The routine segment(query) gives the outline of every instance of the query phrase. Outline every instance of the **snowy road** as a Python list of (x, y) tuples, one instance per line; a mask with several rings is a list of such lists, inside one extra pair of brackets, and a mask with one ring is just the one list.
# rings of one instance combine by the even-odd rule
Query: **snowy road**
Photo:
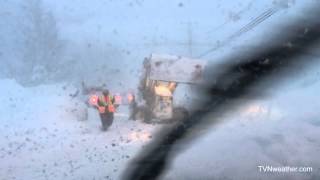
[(117, 179), (126, 165), (131, 159), (144, 145), (152, 139), (152, 134), (158, 126), (144, 124), (138, 121), (129, 121), (124, 113), (116, 114), (113, 126), (106, 132), (100, 131), (100, 120), (94, 109), (89, 109), (89, 119), (84, 121), (79, 121), (80, 102), (68, 96), (74, 89), (60, 85), (43, 86), (32, 88), (23, 88), (11, 80), (1, 80), (1, 86), (2, 87), (0, 99), (3, 102), (0, 108), (0, 141), (1, 145), (0, 150), (0, 179), (5, 180), (14, 179), (21, 180), (34, 179), (32, 180), (53, 179), (81, 179), (85, 180), (90, 179)]

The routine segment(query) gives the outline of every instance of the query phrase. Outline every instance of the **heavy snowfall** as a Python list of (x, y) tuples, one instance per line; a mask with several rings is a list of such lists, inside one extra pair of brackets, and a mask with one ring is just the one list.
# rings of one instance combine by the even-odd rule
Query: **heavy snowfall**
[[(139, 83), (142, 75), (144, 59), (152, 54), (167, 54), (199, 59), (213, 66), (225, 63), (224, 59), (232, 54), (245, 53), (268, 46), (267, 39), (278, 33), (277, 28), (309, 13), (308, 8), (320, 3), (313, 0), (300, 1), (290, 0), (251, 0), (217, 1), (164, 0), (160, 1), (132, 0), (93, 0), (89, 1), (79, 0), (70, 1), (56, 0), (0, 0), (0, 180), (49, 180), (53, 179), (80, 180), (120, 179), (136, 157), (166, 129), (172, 125), (168, 123), (147, 123), (141, 119), (132, 120), (128, 103), (120, 104), (115, 113), (113, 123), (107, 131), (102, 131), (99, 112), (88, 104), (89, 95), (83, 92), (83, 84), (89, 87), (107, 87), (112, 94), (139, 93)], [(270, 179), (313, 180), (320, 179), (320, 67), (318, 62), (291, 73), (285, 77), (274, 78), (281, 83), (269, 84), (267, 95), (249, 98), (223, 116), (206, 118), (219, 119), (219, 123), (197, 129), (197, 138), (184, 142), (183, 149), (178, 150), (170, 156), (170, 163), (161, 179), (169, 180), (218, 179), (224, 180), (249, 179)], [(174, 105), (188, 107), (197, 105), (192, 99), (198, 95), (195, 87), (187, 84), (178, 84), (174, 97)], [(296, 167), (304, 170), (298, 172), (267, 172), (263, 170), (268, 166), (277, 167)], [(298, 57), (306, 60), (319, 58), (319, 46)]]

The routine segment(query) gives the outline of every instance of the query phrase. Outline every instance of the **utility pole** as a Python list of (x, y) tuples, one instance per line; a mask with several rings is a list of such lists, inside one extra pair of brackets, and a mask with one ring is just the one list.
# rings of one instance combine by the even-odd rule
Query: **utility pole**
[(193, 34), (192, 23), (188, 22), (187, 27), (188, 25), (188, 42), (189, 56), (192, 57), (193, 55)]
[(188, 47), (188, 52), (190, 57), (194, 56), (193, 55), (193, 46), (194, 42), (193, 37), (194, 33), (193, 35), (194, 31), (193, 33), (193, 25), (196, 23), (189, 21), (185, 23), (181, 23), (184, 24), (187, 26), (187, 43), (186, 43)]

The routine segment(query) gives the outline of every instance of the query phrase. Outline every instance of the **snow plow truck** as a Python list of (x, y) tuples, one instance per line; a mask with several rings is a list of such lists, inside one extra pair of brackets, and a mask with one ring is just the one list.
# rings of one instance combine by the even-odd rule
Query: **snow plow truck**
[(186, 108), (182, 107), (175, 107), (173, 102), (174, 98), (174, 93), (178, 85), (182, 83), (187, 84), (199, 84), (203, 82), (204, 78), (204, 69), (206, 65), (206, 61), (198, 59), (194, 59), (172, 55), (151, 54), (148, 58), (145, 58), (143, 65), (143, 74), (141, 78), (140, 83), (139, 89), (140, 95), (144, 101), (143, 115), (143, 119), (148, 122), (165, 122), (179, 119), (184, 117), (188, 115)]

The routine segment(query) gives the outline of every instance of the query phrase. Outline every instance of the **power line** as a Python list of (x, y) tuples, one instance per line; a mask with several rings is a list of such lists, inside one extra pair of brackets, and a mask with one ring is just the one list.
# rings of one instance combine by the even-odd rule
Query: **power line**
[(256, 26), (260, 24), (277, 12), (280, 9), (276, 8), (271, 8), (261, 14), (253, 20), (244, 26), (239, 30), (235, 33), (230, 36), (225, 40), (221, 43), (218, 44), (214, 47), (206, 51), (199, 56), (198, 57), (198, 58), (202, 58), (202, 57), (207, 55), (212, 52), (226, 45), (232, 41), (233, 40), (256, 27)]

